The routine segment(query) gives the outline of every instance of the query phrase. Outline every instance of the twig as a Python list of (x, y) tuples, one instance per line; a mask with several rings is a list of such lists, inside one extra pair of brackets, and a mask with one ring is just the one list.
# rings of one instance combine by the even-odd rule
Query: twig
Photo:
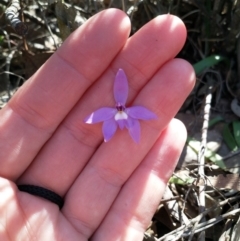
[[(181, 212), (181, 209), (177, 201), (175, 200), (173, 200), (166, 203), (164, 203), (165, 210), (168, 212), (170, 218), (172, 219), (172, 217), (176, 220), (180, 222), (185, 224), (189, 224), (189, 221), (185, 213)], [(173, 197), (173, 194), (169, 186), (167, 186), (163, 195), (163, 197)], [(175, 226), (173, 221), (172, 220), (173, 226)]]
[(49, 25), (48, 26), (48, 22), (46, 18), (44, 12), (43, 14), (43, 9), (41, 4), (40, 4), (38, 0), (36, 1), (38, 6), (41, 11), (41, 14), (44, 20), (46, 26), (48, 30), (50, 35), (52, 38), (56, 49), (58, 49), (58, 46), (56, 42), (51, 29)]
[[(211, 227), (217, 223), (227, 218), (231, 217), (231, 218), (237, 214), (240, 213), (240, 208), (233, 210), (229, 212), (219, 216), (215, 218), (213, 218), (205, 222), (203, 222), (199, 224), (198, 225), (196, 230), (195, 233), (201, 232), (209, 228), (210, 227)], [(185, 235), (188, 236), (187, 232)]]
[(170, 198), (162, 199), (161, 202), (162, 204), (167, 202), (175, 200), (178, 200), (182, 197), (180, 196), (174, 196)]
[(224, 160), (228, 159), (236, 155), (240, 154), (240, 148), (239, 150), (232, 152), (231, 152), (225, 156), (221, 158)]
[(0, 71), (0, 75), (5, 74), (9, 74), (17, 77), (23, 80), (24, 81), (25, 81), (27, 80), (23, 77), (17, 74), (7, 71), (2, 71), (1, 73)]
[(126, 9), (124, 0), (122, 0), (122, 9), (125, 13), (126, 11)]
[[(185, 196), (182, 209), (181, 212), (181, 216), (183, 216), (185, 208), (187, 201), (188, 196), (192, 188), (191, 187), (189, 188), (188, 189)], [(181, 225), (183, 225), (183, 221), (182, 223), (183, 220), (181, 218)], [(185, 224), (187, 224), (186, 222)]]
[(156, 238), (152, 236), (146, 232), (144, 234), (144, 240), (149, 241), (157, 241), (157, 238)]
[[(215, 209), (235, 201), (237, 201), (240, 199), (240, 195), (238, 196), (232, 197), (224, 200), (214, 205), (210, 208), (206, 210), (202, 213), (191, 220), (189, 225), (183, 225), (167, 234), (156, 240), (158, 241), (177, 240), (182, 237), (185, 236), (185, 237), (191, 235), (191, 231), (193, 227), (193, 225), (209, 213)], [(209, 225), (210, 223), (212, 224), (211, 227), (212, 226), (218, 222), (226, 218), (230, 215), (235, 215), (235, 212), (239, 212), (240, 211), (235, 211), (233, 214), (232, 211), (228, 213), (220, 216), (218, 217), (221, 217), (219, 221), (216, 221), (219, 219), (215, 218), (214, 221), (216, 222), (213, 222), (213, 219), (207, 221), (203, 223), (198, 224), (195, 230), (195, 232), (199, 232), (204, 230), (210, 227), (210, 226), (206, 226), (206, 228), (204, 229), (199, 229), (205, 225)], [(177, 237), (178, 237), (178, 239), (174, 239)]]
[(134, 0), (134, 5), (130, 7), (127, 11), (128, 16), (130, 17), (130, 21), (132, 22), (134, 13), (136, 11), (137, 7), (138, 0)]
[(5, 13), (6, 17), (15, 31), (16, 31), (16, 33), (22, 36), (25, 36), (27, 34), (28, 30), (28, 28), (26, 24), (19, 19), (19, 10), (21, 9), (20, 5), (19, 0), (12, 0), (12, 2), (10, 6), (6, 9)]
[[(25, 34), (23, 34), (23, 42), (24, 48), (27, 52), (28, 50), (28, 45), (26, 39)], [(21, 11), (21, 12), (21, 20), (24, 24), (25, 20), (23, 11)], [(23, 7), (21, 3), (20, 4), (20, 8), (23, 9)], [(27, 29), (28, 31), (28, 28)]]
[(7, 87), (8, 98), (10, 98), (7, 100), (10, 100), (11, 96), (10, 90), (11, 88), (10, 80), (9, 78), (10, 66), (12, 59), (16, 51), (15, 49), (11, 51), (8, 55), (6, 59), (6, 70), (5, 72), (7, 79), (8, 82)]
[[(212, 85), (210, 85), (208, 89), (208, 93), (205, 99), (204, 111), (204, 115), (202, 131), (201, 145), (198, 154), (198, 160), (199, 166), (198, 170), (199, 178), (201, 178), (205, 181), (205, 170), (204, 172), (205, 164), (205, 153), (207, 142), (207, 134), (209, 122), (210, 113), (212, 96), (211, 89), (212, 91)], [(201, 185), (203, 186), (199, 186), (199, 213), (201, 213), (205, 211), (205, 204), (206, 206), (205, 199), (205, 185)], [(205, 239), (205, 232), (203, 231), (200, 235), (199, 241), (204, 241)], [(188, 240), (190, 241), (191, 240), (193, 235), (191, 235)], [(203, 218), (202, 222), (206, 221)]]
[(183, 20), (193, 14), (201, 12), (199, 11), (201, 10), (197, 9), (195, 10), (194, 10), (190, 12), (189, 12), (186, 14), (182, 16), (181, 17), (182, 21)]
[(10, 39), (8, 33), (4, 30), (1, 31), (4, 33), (4, 34), (6, 38), (8, 46), (10, 53), (7, 55), (5, 64), (4, 65), (6, 68), (5, 75), (7, 83), (6, 92), (7, 90), (8, 100), (10, 100), (11, 96), (11, 92), (10, 90), (11, 86), (9, 76), (10, 67), (11, 61), (16, 50), (12, 50), (11, 45)]

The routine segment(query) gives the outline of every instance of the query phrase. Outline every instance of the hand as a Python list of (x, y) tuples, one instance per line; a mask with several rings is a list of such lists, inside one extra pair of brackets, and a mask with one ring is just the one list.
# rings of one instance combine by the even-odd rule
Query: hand
[[(122, 12), (115, 9), (109, 9), (94, 16), (72, 34), (57, 51), (17, 92), (10, 101), (0, 112), (0, 221), (0, 241), (69, 241), (90, 240), (105, 241), (122, 240), (127, 241), (140, 240), (160, 201), (167, 182), (174, 169), (185, 141), (186, 133), (184, 126), (173, 118), (194, 85), (194, 72), (190, 64), (180, 59), (173, 59), (183, 46), (186, 36), (186, 31), (182, 22), (176, 17), (169, 15), (159, 16), (147, 24), (132, 37), (128, 38), (130, 27), (129, 18)], [(128, 103), (135, 105), (143, 105), (158, 115), (158, 120), (141, 121), (141, 139), (139, 145), (134, 142), (125, 129), (119, 130), (109, 142), (104, 143), (100, 124), (90, 125), (84, 123), (84, 118), (98, 108), (114, 104), (112, 90), (114, 78), (119, 68), (124, 69), (129, 81), (129, 90)], [(33, 184), (53, 191), (64, 198), (65, 203), (61, 211), (55, 203), (19, 190), (18, 184)]]

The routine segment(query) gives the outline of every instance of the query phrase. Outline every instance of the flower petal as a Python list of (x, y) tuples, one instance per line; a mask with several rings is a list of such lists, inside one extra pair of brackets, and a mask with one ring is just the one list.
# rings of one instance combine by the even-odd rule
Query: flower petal
[(116, 75), (114, 85), (114, 96), (116, 103), (118, 103), (122, 105), (126, 105), (125, 104), (127, 100), (128, 94), (128, 81), (126, 76), (123, 70), (121, 69), (119, 69)]
[(114, 108), (106, 107), (102, 107), (104, 108), (101, 108), (97, 110), (90, 115), (86, 118), (84, 119), (85, 123), (92, 124), (100, 122), (105, 121), (111, 118), (116, 114), (117, 110)]
[(140, 132), (141, 134), (140, 124), (138, 120), (136, 119), (132, 119), (134, 118), (129, 117), (127, 121), (128, 123), (128, 128), (127, 126), (130, 135), (135, 142), (138, 143), (139, 143), (140, 139)]
[(115, 133), (117, 129), (117, 125), (118, 126), (115, 120), (113, 119), (115, 118), (111, 118), (111, 119), (104, 121), (102, 128), (103, 135), (104, 137), (104, 141), (106, 142), (110, 140)]
[(126, 119), (121, 119), (117, 120), (118, 125), (121, 130), (122, 130), (125, 128), (123, 127), (127, 127), (127, 123)]
[(145, 120), (156, 119), (158, 118), (156, 114), (144, 107), (140, 106), (134, 106), (132, 107), (126, 108), (125, 112), (131, 117), (135, 119), (140, 119)]

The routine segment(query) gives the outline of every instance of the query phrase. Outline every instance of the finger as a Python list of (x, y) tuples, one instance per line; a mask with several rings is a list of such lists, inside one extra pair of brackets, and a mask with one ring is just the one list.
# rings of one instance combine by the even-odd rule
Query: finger
[(24, 192), (19, 191), (14, 183), (4, 178), (0, 178), (0, 241), (23, 241), (42, 241), (49, 240), (53, 241), (66, 240), (85, 240), (72, 226), (65, 218), (64, 216), (59, 213), (59, 208), (54, 204), (43, 199)]
[(160, 202), (168, 180), (173, 172), (185, 142), (186, 138), (186, 131), (184, 126), (179, 120), (172, 120), (156, 142), (143, 161), (134, 172), (123, 187), (118, 195), (116, 200), (109, 211), (98, 229), (94, 234), (91, 240), (123, 240), (127, 241), (136, 240), (142, 240), (144, 232), (148, 226), (152, 217)]
[(17, 92), (11, 100), (0, 113), (1, 122), (0, 127), (1, 136), (0, 139), (0, 146), (1, 150), (0, 157), (0, 175), (8, 178), (15, 179), (23, 172), (42, 147), (43, 144), (48, 140), (59, 124), (72, 108), (90, 85), (99, 77), (122, 47), (128, 37), (129, 31), (129, 21), (127, 16), (121, 11), (114, 9), (101, 12), (93, 17), (78, 29), (69, 37), (58, 51), (39, 69), (35, 75), (30, 78)]
[[(123, 49), (116, 58), (111, 67), (89, 90), (75, 107), (63, 124), (44, 148), (30, 167), (24, 174), (19, 181), (22, 183), (30, 183), (43, 186), (53, 190), (60, 195), (64, 195), (72, 184), (96, 149), (102, 141), (101, 125), (87, 125), (83, 122), (84, 118), (99, 107), (108, 106), (114, 106), (112, 92), (114, 79), (117, 66), (126, 69), (130, 87), (129, 91), (128, 102), (132, 102), (138, 92), (149, 80), (154, 73), (166, 62), (173, 58), (180, 50), (184, 44), (186, 33), (183, 23), (176, 17), (168, 15), (162, 15), (153, 20), (145, 26), (129, 39)], [(135, 52), (136, 48), (140, 52)], [(165, 92), (161, 93), (165, 96)], [(177, 74), (182, 75), (178, 72)]]
[(141, 121), (141, 141), (138, 145), (132, 141), (126, 130), (118, 131), (110, 142), (102, 144), (98, 149), (72, 186), (65, 198), (65, 204), (63, 208), (63, 212), (76, 228), (81, 232), (85, 232), (86, 236), (90, 236), (99, 225), (111, 206), (122, 186), (150, 150), (162, 131), (174, 116), (193, 86), (195, 77), (192, 66), (185, 61), (179, 59), (175, 59), (165, 64), (153, 77), (138, 95), (133, 104), (144, 104), (144, 106), (153, 111), (158, 115), (158, 120), (146, 121)]

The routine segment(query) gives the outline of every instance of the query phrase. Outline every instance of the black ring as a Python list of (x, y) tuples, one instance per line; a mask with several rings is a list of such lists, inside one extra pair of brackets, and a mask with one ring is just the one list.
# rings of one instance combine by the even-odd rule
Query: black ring
[(18, 189), (21, 191), (26, 192), (33, 195), (41, 197), (58, 205), (60, 210), (63, 207), (64, 203), (64, 201), (62, 197), (52, 191), (49, 190), (42, 187), (31, 185), (18, 185)]

